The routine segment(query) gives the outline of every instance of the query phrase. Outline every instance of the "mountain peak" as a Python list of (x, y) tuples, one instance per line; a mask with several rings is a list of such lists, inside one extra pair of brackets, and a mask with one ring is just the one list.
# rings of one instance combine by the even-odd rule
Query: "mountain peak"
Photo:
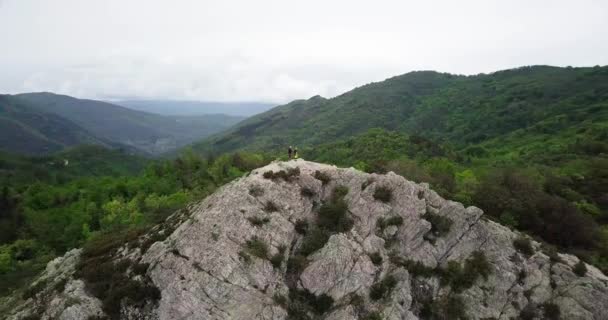
[(131, 319), (309, 319), (320, 317), (324, 319), (433, 319), (446, 314), (456, 317), (509, 319), (527, 313), (537, 317), (560, 315), (564, 319), (603, 319), (608, 301), (608, 278), (597, 269), (581, 262), (574, 256), (545, 251), (539, 243), (485, 218), (480, 209), (443, 199), (426, 184), (417, 184), (391, 172), (384, 175), (363, 173), (352, 168), (342, 168), (298, 159), (285, 162), (274, 162), (226, 185), (207, 198), (175, 213), (164, 223), (145, 233), (71, 252), (49, 264), (46, 271), (33, 286), (26, 303), (17, 308), (11, 319), (22, 319), (31, 314), (41, 314), (43, 319), (79, 319), (102, 316)]

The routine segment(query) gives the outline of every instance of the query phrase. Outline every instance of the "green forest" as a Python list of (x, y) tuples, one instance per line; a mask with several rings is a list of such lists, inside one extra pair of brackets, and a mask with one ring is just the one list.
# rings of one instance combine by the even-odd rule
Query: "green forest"
[[(71, 249), (83, 246), (86, 242), (99, 237), (115, 237), (132, 230), (143, 230), (161, 222), (172, 213), (192, 201), (203, 198), (225, 183), (269, 162), (270, 158), (260, 154), (245, 153), (229, 154), (218, 157), (202, 157), (187, 151), (175, 159), (151, 161), (98, 147), (82, 147), (53, 157), (31, 158), (0, 155), (0, 177), (3, 183), (0, 192), (0, 298), (24, 286), (52, 259)], [(64, 158), (71, 159), (67, 166), (63, 163)]]
[(52, 259), (96, 239), (151, 227), (190, 202), (201, 200), (222, 185), (278, 158), (285, 160), (287, 145), (298, 145), (301, 158), (378, 173), (394, 172), (416, 182), (426, 182), (443, 197), (479, 207), (486, 212), (486, 217), (531, 235), (549, 247), (570, 252), (608, 273), (608, 67), (574, 68), (529, 67), (470, 77), (427, 72), (412, 73), (362, 87), (332, 99), (318, 97), (297, 101), (251, 118), (231, 129), (170, 158), (151, 160), (100, 147), (84, 146), (49, 156), (32, 158), (0, 153), (0, 297), (24, 286)]

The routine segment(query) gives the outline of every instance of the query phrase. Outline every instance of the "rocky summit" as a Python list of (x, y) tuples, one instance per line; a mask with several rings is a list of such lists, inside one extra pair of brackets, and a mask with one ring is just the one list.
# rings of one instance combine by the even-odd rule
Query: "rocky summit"
[(274, 162), (224, 186), (212, 195), (175, 213), (164, 223), (149, 230), (118, 235), (114, 238), (96, 241), (83, 249), (73, 250), (50, 263), (45, 271), (15, 303), (10, 319), (329, 319), (608, 319), (608, 276), (572, 255), (563, 254), (524, 235), (484, 218), (482, 210), (443, 199), (426, 184), (417, 184), (393, 173), (378, 175), (301, 160)]

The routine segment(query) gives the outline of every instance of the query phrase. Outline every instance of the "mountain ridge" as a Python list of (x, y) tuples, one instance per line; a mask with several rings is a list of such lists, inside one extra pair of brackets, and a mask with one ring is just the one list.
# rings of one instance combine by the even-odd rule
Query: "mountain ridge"
[(608, 278), (597, 269), (580, 261), (574, 256), (552, 252), (539, 243), (494, 222), (483, 219), (481, 210), (441, 198), (426, 185), (413, 183), (393, 173), (380, 175), (300, 160), (274, 162), (224, 186), (205, 199), (175, 213), (164, 223), (145, 233), (138, 233), (72, 251), (50, 263), (45, 272), (23, 295), (23, 302), (17, 297), (8, 319), (23, 319), (32, 314), (40, 314), (42, 319), (80, 319), (91, 317), (154, 319), (291, 319), (441, 319), (445, 317), (483, 319), (509, 319), (513, 317), (581, 319), (603, 319), (608, 305)]
[[(80, 144), (98, 144), (108, 147), (134, 149), (141, 153), (149, 155), (157, 155), (174, 150), (238, 122), (243, 118), (224, 115), (208, 115), (187, 117), (177, 116), (165, 116), (130, 109), (100, 101), (76, 98), (46, 92), (11, 95), (3, 95), (0, 101), (0, 120), (8, 124), (2, 128), (6, 131), (5, 137), (23, 137), (20, 144), (16, 145), (9, 138), (0, 145), (6, 151), (15, 151), (28, 154), (47, 154)], [(56, 132), (57, 138), (51, 135)]]
[(565, 131), (584, 123), (592, 130), (603, 130), (603, 125), (608, 119), (607, 105), (608, 95), (608, 67), (574, 68), (563, 68), (547, 66), (530, 66), (471, 76), (454, 75), (432, 71), (413, 72), (361, 86), (333, 98), (324, 100), (319, 99), (297, 100), (252, 117), (225, 131), (194, 144), (194, 148), (202, 152), (225, 152), (239, 149), (256, 150), (281, 150), (287, 145), (312, 146), (323, 143), (332, 142), (358, 134), (372, 128), (381, 128), (452, 144), (461, 151), (471, 146), (483, 145), (500, 146), (500, 141), (516, 133), (531, 137), (541, 135), (559, 125)]

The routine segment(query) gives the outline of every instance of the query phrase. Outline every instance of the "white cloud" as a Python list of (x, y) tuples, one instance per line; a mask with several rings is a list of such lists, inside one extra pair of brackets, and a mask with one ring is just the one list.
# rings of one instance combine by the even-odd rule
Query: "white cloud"
[(258, 100), (280, 102), (317, 95), (334, 96), (359, 85), (414, 70), (426, 69), (465, 74), (473, 74), (524, 65), (541, 64), (585, 66), (608, 63), (608, 24), (608, 2), (595, 0), (567, 1), (499, 1), (487, 0), (465, 1), (357, 1), (334, 0), (285, 1), (273, 0), (243, 1), (79, 0), (0, 0), (0, 71), (0, 92), (51, 91), (84, 97), (103, 98), (120, 96), (154, 98), (217, 100)]

